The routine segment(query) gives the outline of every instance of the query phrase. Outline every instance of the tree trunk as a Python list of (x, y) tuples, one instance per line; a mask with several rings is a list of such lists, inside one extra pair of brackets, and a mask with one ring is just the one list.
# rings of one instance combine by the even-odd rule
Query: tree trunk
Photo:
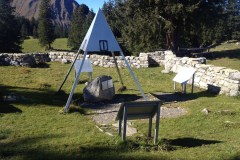
[(168, 49), (173, 51), (175, 54), (177, 50), (177, 46), (175, 32), (173, 31), (169, 31), (166, 33), (167, 47)]

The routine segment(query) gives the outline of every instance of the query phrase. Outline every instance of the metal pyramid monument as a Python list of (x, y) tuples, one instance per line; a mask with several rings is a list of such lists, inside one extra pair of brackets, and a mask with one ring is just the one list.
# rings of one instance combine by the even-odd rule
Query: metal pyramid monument
[(99, 9), (96, 15), (93, 20), (89, 29), (80, 47), (81, 50), (89, 52), (90, 51), (117, 51), (121, 52), (122, 51), (114, 35), (111, 30), (111, 29), (106, 20), (105, 17), (100, 9)]
[[(74, 91), (78, 83), (78, 80), (81, 74), (84, 62), (89, 51), (90, 52), (98, 52), (105, 51), (112, 52), (113, 57), (115, 62), (116, 62), (114, 52), (120, 52), (121, 55), (124, 60), (126, 65), (136, 84), (140, 92), (146, 101), (146, 98), (139, 83), (132, 70), (122, 51), (120, 47), (105, 18), (105, 17), (100, 9), (99, 9), (93, 20), (87, 33), (80, 47), (76, 57), (65, 78), (59, 90), (60, 91), (68, 76), (76, 61), (76, 60), (80, 53), (80, 51), (84, 51), (83, 59), (78, 72), (77, 73), (73, 86), (64, 109), (64, 112), (66, 112), (71, 102)], [(120, 77), (121, 77), (118, 68), (117, 63), (115, 63)]]

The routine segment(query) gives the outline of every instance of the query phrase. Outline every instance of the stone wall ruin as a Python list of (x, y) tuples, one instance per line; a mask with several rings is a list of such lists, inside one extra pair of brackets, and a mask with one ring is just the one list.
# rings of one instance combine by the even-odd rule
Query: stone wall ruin
[[(202, 58), (176, 57), (171, 51), (155, 51), (157, 52), (144, 53), (140, 53), (139, 57), (131, 56), (126, 56), (126, 58), (132, 68), (147, 68), (153, 66), (164, 66), (165, 70), (161, 72), (166, 73), (172, 72), (177, 73), (180, 67), (194, 67), (197, 71), (196, 70), (194, 85), (207, 90), (207, 89), (213, 92), (230, 96), (240, 96), (240, 71), (224, 67), (220, 67), (206, 64), (202, 64), (203, 60)], [(28, 66), (32, 67), (38, 63), (43, 63), (51, 61), (54, 62), (69, 63), (73, 61), (76, 54), (72, 52), (51, 52), (48, 54), (42, 54), (38, 53), (32, 54), (5, 54), (7, 53), (0, 54), (0, 65)], [(115, 67), (113, 57), (93, 54), (87, 56), (90, 60), (94, 66), (105, 67)], [(121, 56), (116, 56), (117, 62), (120, 68), (126, 67), (126, 64)], [(78, 59), (81, 59), (83, 55), (79, 55)]]

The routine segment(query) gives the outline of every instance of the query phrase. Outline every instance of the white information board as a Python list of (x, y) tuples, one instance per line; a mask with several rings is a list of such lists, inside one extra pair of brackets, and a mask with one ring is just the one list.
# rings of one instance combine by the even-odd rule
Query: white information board
[(188, 81), (192, 78), (193, 74), (197, 71), (193, 68), (191, 66), (190, 68), (184, 67), (182, 67), (177, 74), (173, 79), (173, 81), (183, 84), (181, 83), (187, 83), (187, 81)]
[[(93, 72), (91, 61), (88, 59), (87, 58), (84, 62), (83, 67), (81, 71), (82, 72)], [(80, 65), (81, 67), (82, 60), (76, 60), (76, 63), (75, 61), (74, 66), (74, 67), (77, 74), (80, 69)]]

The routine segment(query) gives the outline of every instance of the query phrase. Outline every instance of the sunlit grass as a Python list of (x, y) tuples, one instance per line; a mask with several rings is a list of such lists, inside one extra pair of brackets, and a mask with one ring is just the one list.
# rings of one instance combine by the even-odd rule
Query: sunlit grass
[(223, 43), (215, 48), (210, 50), (212, 52), (214, 52), (214, 56), (215, 58), (211, 60), (208, 60), (208, 64), (211, 64), (217, 66), (222, 66), (233, 69), (240, 70), (240, 42), (234, 41), (229, 41), (231, 42), (227, 42)]
[[(114, 136), (112, 137), (99, 131), (92, 120), (91, 115), (75, 112), (63, 115), (59, 113), (65, 104), (74, 81), (74, 74), (71, 73), (62, 90), (67, 94), (55, 95), (70, 65), (63, 65), (59, 63), (49, 63), (49, 68), (1, 67), (0, 68), (0, 94), (5, 95), (12, 93), (23, 96), (25, 98), (16, 102), (6, 103), (0, 102), (0, 159), (148, 159), (234, 159), (238, 159), (240, 154), (240, 140), (239, 136), (240, 130), (240, 101), (239, 97), (235, 97), (217, 96), (209, 94), (201, 89), (195, 88), (194, 99), (187, 101), (175, 103), (176, 106), (183, 107), (188, 110), (188, 114), (178, 118), (173, 118), (161, 119), (159, 137), (160, 141), (159, 145), (154, 146), (151, 140), (146, 140), (148, 125), (147, 121), (135, 121), (134, 126), (138, 129), (138, 133), (132, 137), (127, 137), (127, 143), (122, 143), (120, 137)], [(173, 84), (172, 79), (175, 74), (161, 74), (162, 67), (155, 67), (157, 68), (133, 69), (145, 93), (154, 92), (173, 92)], [(123, 80), (128, 89), (122, 94), (132, 94), (141, 95), (127, 69), (121, 69)], [(104, 68), (94, 67), (93, 78), (102, 75), (109, 75), (113, 77), (114, 83), (116, 90), (120, 85), (115, 68)], [(74, 95), (74, 99), (81, 97), (83, 86), (79, 84)], [(211, 111), (209, 115), (204, 115), (200, 110), (207, 108)], [(81, 77), (82, 81), (88, 78), (88, 74), (83, 74)], [(230, 112), (220, 112), (227, 109)], [(187, 87), (189, 92), (190, 87)]]
[[(23, 53), (40, 52), (49, 52), (45, 50), (45, 47), (41, 47), (41, 45), (39, 43), (38, 39), (28, 39), (24, 40), (24, 41), (22, 45), (22, 51)], [(67, 38), (59, 38), (57, 39), (53, 42), (52, 46), (54, 50), (70, 50), (71, 48), (67, 46)]]

